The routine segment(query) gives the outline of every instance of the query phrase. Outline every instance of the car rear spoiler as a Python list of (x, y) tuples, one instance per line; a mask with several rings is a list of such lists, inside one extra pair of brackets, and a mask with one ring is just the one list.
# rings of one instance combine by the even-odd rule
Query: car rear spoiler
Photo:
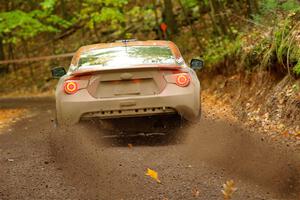
[(121, 71), (136, 70), (151, 69), (170, 70), (178, 70), (186, 68), (178, 65), (154, 65), (156, 66), (150, 65), (137, 65), (139, 66), (134, 66), (118, 68), (108, 67), (104, 67), (100, 69), (79, 69), (75, 71), (70, 74), (72, 76), (77, 76), (90, 75), (97, 74), (103, 72), (119, 70)]

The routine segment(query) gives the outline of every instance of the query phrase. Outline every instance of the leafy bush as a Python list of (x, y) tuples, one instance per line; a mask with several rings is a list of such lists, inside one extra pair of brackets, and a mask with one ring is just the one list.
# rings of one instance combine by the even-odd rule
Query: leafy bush
[(288, 0), (284, 1), (272, 0), (262, 0), (260, 3), (260, 13), (263, 15), (271, 13), (276, 14), (276, 11), (281, 11), (279, 10), (286, 11), (290, 11), (295, 12), (300, 10), (300, 3), (296, 0)]
[(61, 27), (65, 28), (70, 27), (71, 23), (65, 20), (54, 14), (53, 15), (54, 8), (56, 1), (54, 0), (46, 0), (39, 4), (42, 9), (38, 9), (27, 12), (22, 11), (17, 9), (12, 11), (6, 12), (0, 12), (0, 37), (5, 38), (5, 43), (16, 43), (21, 40), (24, 39), (32, 38), (43, 32), (59, 32)]
[(273, 69), (282, 73), (300, 75), (300, 23), (298, 22), (296, 13), (292, 13), (285, 18), (278, 20), (278, 23), (272, 27), (268, 27), (266, 30), (253, 28), (252, 30), (248, 30), (234, 39), (231, 39), (226, 37), (213, 40), (209, 40), (204, 54), (204, 58), (207, 63), (207, 66), (211, 68), (227, 60), (233, 61), (235, 59), (239, 60), (241, 66), (245, 69), (253, 69), (257, 67), (265, 69)]
[(228, 38), (218, 38), (215, 40), (210, 40), (208, 44), (205, 52), (204, 53), (204, 59), (206, 62), (208, 67), (212, 67), (228, 58), (232, 57), (235, 58), (239, 53), (241, 49), (242, 44), (241, 36), (238, 36), (236, 39), (232, 40)]
[(279, 0), (262, 0), (259, 5), (259, 12), (253, 14), (253, 17), (256, 22), (260, 23), (265, 24), (268, 26), (272, 25), (276, 25), (281, 19), (281, 17), (286, 15), (286, 13), (295, 13), (300, 11), (300, 5), (299, 1), (295, 0), (277, 1)]
[(293, 71), (295, 74), (299, 76), (300, 74), (300, 60), (298, 60), (298, 63), (294, 66)]
[(290, 75), (292, 71), (296, 74), (299, 74), (300, 64), (299, 62), (300, 52), (299, 40), (297, 36), (299, 33), (300, 24), (298, 23), (294, 24), (290, 17), (288, 17), (280, 22), (277, 27), (274, 28), (269, 45), (268, 46), (270, 47), (263, 52), (263, 60), (261, 64), (266, 67), (274, 64), (270, 61), (275, 57), (275, 61), (281, 66), (281, 71), (287, 71)]

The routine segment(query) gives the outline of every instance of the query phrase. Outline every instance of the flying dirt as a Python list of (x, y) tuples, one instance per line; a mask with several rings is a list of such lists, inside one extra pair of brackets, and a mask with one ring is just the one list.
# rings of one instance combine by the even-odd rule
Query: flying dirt
[[(75, 127), (57, 128), (54, 121), (54, 100), (46, 98), (37, 99), (1, 100), (1, 108), (24, 108), (30, 110), (31, 115), (23, 118), (10, 127), (1, 131), (0, 140), (1, 163), (0, 168), (0, 199), (146, 199), (223, 199), (222, 186), (227, 180), (233, 180), (237, 189), (233, 195), (233, 199), (277, 199), (286, 200), (299, 199), (299, 155), (294, 153), (291, 149), (268, 141), (244, 129), (241, 125), (212, 117), (209, 108), (204, 108), (204, 115), (200, 122), (175, 134), (167, 136), (160, 135), (129, 137), (106, 137), (97, 127), (90, 124), (81, 124)], [(148, 168), (157, 173), (160, 183), (146, 175)]]

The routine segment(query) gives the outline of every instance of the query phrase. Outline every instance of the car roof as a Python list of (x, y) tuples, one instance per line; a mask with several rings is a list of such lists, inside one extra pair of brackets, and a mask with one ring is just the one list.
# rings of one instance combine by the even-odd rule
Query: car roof
[(71, 64), (76, 65), (82, 53), (87, 52), (91, 50), (98, 49), (110, 48), (114, 47), (131, 46), (164, 46), (169, 47), (174, 55), (177, 59), (182, 57), (180, 52), (178, 48), (173, 42), (164, 40), (157, 40), (137, 41), (133, 41), (127, 40), (129, 41), (120, 41), (109, 43), (102, 43), (83, 46), (78, 49), (73, 57)]

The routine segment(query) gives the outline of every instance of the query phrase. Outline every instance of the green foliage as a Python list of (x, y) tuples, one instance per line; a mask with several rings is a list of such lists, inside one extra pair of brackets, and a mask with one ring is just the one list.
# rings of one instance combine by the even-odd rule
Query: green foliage
[(35, 10), (31, 11), (31, 15), (36, 18), (38, 19), (45, 24), (48, 24), (53, 26), (57, 26), (57, 31), (61, 28), (67, 28), (73, 24), (75, 22), (73, 21), (68, 21), (62, 18), (57, 15), (53, 14), (57, 1), (58, 0), (45, 0), (40, 4), (42, 8), (41, 10)]
[(78, 15), (78, 17), (82, 20), (87, 21), (87, 27), (89, 27), (92, 31), (98, 23), (107, 23), (113, 26), (110, 27), (112, 28), (116, 28), (121, 24), (119, 23), (124, 22), (125, 19), (122, 8), (129, 2), (126, 0), (85, 0), (82, 5), (83, 5), (83, 8)]
[(115, 7), (119, 7), (119, 8), (127, 4), (128, 2), (128, 0), (84, 0), (84, 3), (90, 5), (96, 5), (94, 6), (100, 5), (105, 7), (109, 7), (111, 6)]
[(21, 39), (26, 39), (34, 37), (42, 32), (59, 32), (61, 27), (65, 28), (70, 26), (71, 23), (61, 18), (56, 15), (52, 14), (55, 6), (56, 0), (46, 0), (41, 3), (42, 10), (34, 10), (30, 12), (26, 12), (19, 10), (15, 10), (7, 12), (0, 12), (0, 36), (3, 37), (5, 42), (12, 43), (17, 43)]
[[(191, 16), (195, 18), (201, 17), (200, 16), (199, 5), (199, 1), (197, 0), (180, 0), (187, 13)], [(183, 21), (186, 19), (181, 19), (181, 21)], [(177, 17), (178, 18), (180, 17), (181, 16)], [(185, 17), (183, 16), (182, 16), (183, 18)], [(181, 14), (183, 14), (182, 12)], [(180, 19), (178, 19), (176, 19), (178, 20)]]
[(260, 11), (263, 15), (271, 13), (276, 14), (276, 11), (281, 11), (279, 10), (286, 11), (290, 11), (295, 12), (300, 10), (300, 3), (296, 0), (289, 0), (282, 2), (283, 1), (273, 0), (262, 0), (260, 4)]
[[(259, 12), (253, 15), (254, 20), (260, 23), (264, 23), (265, 24), (266, 22), (270, 24), (270, 23), (275, 25), (278, 23), (278, 19), (281, 20), (281, 15), (285, 16), (284, 12), (293, 14), (300, 11), (300, 5), (299, 1), (295, 0), (277, 1), (279, 0), (261, 0), (259, 6)], [(269, 16), (269, 19), (266, 20), (266, 16)]]
[(256, 64), (264, 68), (270, 68), (277, 67), (280, 71), (284, 72), (285, 71), (290, 74), (293, 73), (299, 76), (300, 68), (300, 64), (299, 60), (300, 54), (300, 42), (298, 37), (299, 33), (300, 23), (294, 23), (294, 20), (291, 19), (293, 15), (289, 15), (288, 17), (284, 19), (279, 21), (277, 25), (273, 28), (271, 34), (267, 37), (265, 37), (262, 41), (256, 42), (251, 52), (248, 56), (252, 61), (254, 60)]
[[(274, 38), (275, 49), (275, 53), (277, 60), (277, 61), (282, 67), (288, 71), (290, 71), (289, 67), (292, 67), (295, 74), (299, 74), (299, 67), (300, 47), (298, 42), (297, 41), (297, 36), (299, 33), (298, 28), (299, 30), (299, 24), (297, 24), (293, 25), (290, 19), (288, 17), (281, 25), (275, 29)], [(294, 67), (293, 63), (296, 63)]]
[(219, 38), (216, 40), (212, 40), (209, 42), (205, 52), (204, 53), (204, 59), (207, 63), (208, 66), (211, 67), (225, 60), (229, 57), (235, 58), (238, 54), (240, 51), (242, 45), (242, 41), (240, 36), (233, 40), (232, 40), (228, 38)]
[(187, 8), (192, 8), (198, 6), (199, 2), (196, 0), (181, 0), (182, 4)]
[(124, 17), (122, 13), (116, 8), (107, 8), (105, 7), (101, 9), (100, 12), (96, 11), (89, 14), (89, 21), (87, 24), (90, 29), (94, 29), (95, 24), (98, 24), (104, 22), (109, 22), (112, 24), (116, 24), (119, 22), (120, 22), (124, 21)]
[(300, 5), (299, 1), (295, 0), (288, 0), (282, 4), (281, 7), (283, 10), (287, 11), (291, 11), (296, 12), (300, 10)]
[(129, 25), (135, 25), (142, 21), (143, 23), (143, 30), (147, 31), (154, 30), (152, 29), (156, 26), (155, 15), (155, 14), (152, 7), (146, 7), (134, 6), (133, 8), (129, 10), (126, 14), (126, 23)]
[(46, 11), (53, 11), (53, 9), (54, 9), (56, 4), (56, 0), (46, 0), (40, 4), (43, 10)]
[(4, 12), (0, 13), (0, 35), (5, 38), (6, 38), (6, 42), (16, 42), (20, 38), (26, 39), (34, 36), (41, 32), (53, 32), (58, 30), (54, 28), (55, 27), (45, 25), (39, 21), (40, 20), (34, 18), (32, 15), (19, 10), (13, 10), (15, 11), (8, 12)]
[(295, 74), (299, 76), (300, 74), (300, 60), (298, 60), (298, 63), (294, 66), (293, 71)]
[(262, 14), (266, 14), (267, 13), (272, 12), (277, 9), (279, 5), (278, 0), (263, 0), (262, 2), (261, 0), (260, 7), (260, 11)]

